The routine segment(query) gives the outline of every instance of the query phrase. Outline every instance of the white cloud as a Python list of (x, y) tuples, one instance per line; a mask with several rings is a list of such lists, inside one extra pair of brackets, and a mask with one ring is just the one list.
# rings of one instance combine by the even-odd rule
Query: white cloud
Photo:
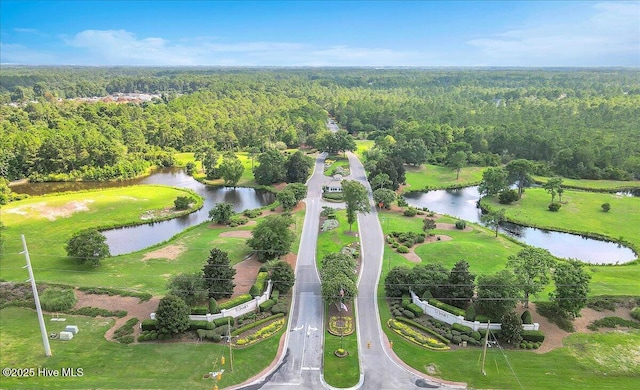
[(49, 53), (34, 50), (19, 44), (9, 44), (0, 42), (0, 63), (5, 64), (27, 65), (34, 64), (51, 64), (56, 63), (56, 58)]
[(473, 39), (466, 43), (481, 50), (481, 61), (493, 65), (548, 66), (640, 66), (640, 2), (628, 3), (599, 3), (592, 6), (593, 13), (590, 18), (573, 23), (542, 23), (536, 26), (510, 30), (492, 37)]
[(174, 42), (158, 37), (137, 38), (134, 34), (125, 30), (85, 30), (70, 38), (63, 38), (67, 45), (89, 51), (92, 64), (125, 65), (211, 65), (272, 66), (369, 66), (383, 65), (393, 66), (426, 64), (426, 54), (413, 51), (398, 51), (382, 48), (356, 48), (345, 46), (316, 47), (306, 44), (291, 42), (222, 42), (212, 37), (199, 37), (192, 39), (184, 39)]

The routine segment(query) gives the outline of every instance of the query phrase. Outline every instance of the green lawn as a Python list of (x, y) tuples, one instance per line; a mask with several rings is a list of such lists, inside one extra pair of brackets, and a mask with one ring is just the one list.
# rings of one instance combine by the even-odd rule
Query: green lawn
[(332, 176), (336, 173), (335, 171), (341, 166), (346, 173), (345, 176), (349, 173), (349, 163), (348, 158), (341, 156), (329, 156), (324, 162), (331, 162), (330, 166), (324, 170), (324, 176)]
[(78, 325), (80, 332), (70, 341), (51, 340), (52, 357), (46, 358), (44, 354), (35, 311), (22, 308), (7, 308), (0, 311), (0, 366), (18, 368), (41, 367), (58, 370), (70, 367), (83, 369), (83, 377), (62, 377), (2, 378), (0, 387), (21, 389), (44, 388), (84, 389), (89, 388), (142, 388), (211, 389), (215, 382), (211, 379), (203, 379), (203, 375), (213, 370), (214, 364), (222, 356), (226, 356), (225, 371), (219, 384), (220, 389), (240, 383), (257, 374), (275, 358), (279, 340), (285, 330), (278, 332), (275, 336), (248, 348), (233, 350), (233, 372), (229, 371), (230, 359), (228, 347), (211, 343), (181, 343), (159, 342), (125, 345), (105, 340), (104, 334), (113, 324), (113, 319), (66, 316), (67, 322), (46, 322), (48, 332), (59, 332), (68, 324)]
[(487, 168), (483, 167), (466, 167), (461, 170), (459, 179), (456, 179), (456, 171), (447, 167), (426, 164), (419, 167), (406, 166), (406, 181), (407, 185), (402, 191), (419, 191), (432, 189), (455, 188), (459, 188), (478, 184), (482, 179), (482, 172)]
[(488, 348), (485, 366), (486, 376), (481, 375), (481, 348), (470, 347), (442, 352), (431, 351), (417, 346), (391, 331), (385, 324), (390, 315), (386, 301), (379, 299), (380, 315), (385, 333), (393, 343), (393, 350), (405, 363), (422, 372), (427, 372), (425, 367), (432, 366), (438, 371), (435, 376), (448, 380), (464, 382), (471, 388), (479, 388), (568, 389), (635, 389), (640, 378), (640, 361), (637, 356), (637, 347), (640, 343), (640, 331), (625, 333), (613, 332), (601, 334), (573, 334), (564, 340), (564, 347), (545, 354), (538, 354), (531, 351)]
[[(638, 253), (640, 249), (640, 236), (638, 228), (640, 224), (640, 198), (618, 196), (614, 194), (567, 190), (563, 195), (563, 206), (558, 212), (551, 212), (546, 208), (551, 198), (542, 188), (529, 188), (521, 200), (511, 205), (501, 205), (494, 199), (482, 198), (482, 205), (491, 208), (505, 208), (508, 219), (527, 225), (577, 233), (595, 234), (626, 244)], [(636, 261), (620, 266), (587, 266), (592, 273), (591, 288), (591, 295), (613, 294), (618, 295), (640, 295), (640, 261)], [(611, 210), (605, 214), (600, 207), (605, 202), (611, 203)]]
[(359, 240), (355, 235), (358, 230), (357, 222), (352, 226), (354, 235), (349, 233), (349, 226), (346, 219), (346, 212), (343, 210), (338, 210), (336, 214), (339, 225), (337, 228), (325, 232), (319, 231), (318, 240), (316, 251), (316, 259), (318, 268), (320, 268), (321, 260), (326, 255), (339, 252), (344, 246)]
[[(563, 185), (567, 188), (572, 188), (602, 191), (614, 191), (630, 189), (636, 189), (640, 188), (640, 180), (629, 181), (609, 180), (593, 180), (577, 179), (563, 178)], [(545, 183), (550, 177), (538, 176), (533, 176), (534, 180), (539, 183)]]
[[(205, 177), (201, 162), (195, 160), (194, 153), (178, 153), (174, 155), (178, 165), (183, 166), (188, 162), (195, 162), (198, 171), (193, 176), (198, 180), (211, 185), (224, 185), (224, 179), (206, 180)], [(239, 180), (237, 185), (243, 187), (257, 187), (264, 188), (256, 183), (254, 177), (252, 170), (252, 162), (248, 152), (236, 152), (235, 154), (243, 164), (245, 168), (241, 177)], [(221, 155), (218, 162), (222, 162), (222, 156)], [(254, 164), (256, 164), (258, 160), (254, 160)]]
[[(29, 246), (30, 256), (38, 282), (52, 282), (80, 286), (107, 287), (161, 294), (165, 292), (165, 284), (169, 277), (181, 272), (191, 272), (201, 269), (211, 249), (215, 247), (228, 251), (232, 264), (242, 261), (250, 250), (245, 244), (245, 238), (220, 237), (221, 233), (233, 230), (250, 230), (253, 226), (243, 226), (235, 228), (210, 228), (208, 223), (189, 228), (168, 241), (142, 251), (104, 259), (99, 267), (82, 266), (66, 257), (64, 246), (69, 236), (76, 230), (102, 224), (114, 224), (137, 220), (144, 211), (151, 209), (160, 209), (173, 203), (173, 198), (182, 192), (168, 187), (152, 186), (138, 186), (124, 188), (33, 198), (13, 203), (3, 208), (3, 220), (7, 227), (4, 233), (5, 243), (0, 279), (19, 281), (25, 280), (24, 256), (19, 253), (22, 249), (19, 235), (24, 232)], [(86, 202), (88, 210), (75, 213), (67, 217), (51, 221), (38, 215), (34, 212), (24, 215), (18, 213), (46, 202), (46, 206), (60, 208), (81, 200)], [(144, 258), (151, 252), (169, 247), (178, 250), (175, 258)], [(302, 226), (303, 210), (295, 215), (298, 234)]]

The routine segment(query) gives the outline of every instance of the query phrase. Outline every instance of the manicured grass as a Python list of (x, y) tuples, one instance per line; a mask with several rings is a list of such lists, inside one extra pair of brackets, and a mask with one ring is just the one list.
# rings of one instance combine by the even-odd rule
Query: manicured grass
[[(339, 252), (344, 246), (359, 240), (355, 235), (349, 234), (349, 226), (346, 217), (346, 212), (343, 210), (338, 210), (336, 214), (339, 225), (337, 228), (325, 232), (319, 231), (318, 240), (316, 251), (316, 259), (318, 267), (320, 269), (321, 259), (326, 255)], [(358, 232), (357, 222), (355, 222), (352, 227), (354, 234)]]
[(406, 166), (406, 181), (407, 185), (402, 191), (419, 191), (432, 189), (459, 188), (478, 184), (482, 179), (482, 172), (487, 168), (483, 167), (466, 167), (461, 170), (459, 179), (456, 179), (456, 171), (447, 167), (426, 164), (419, 167)]
[[(640, 188), (640, 180), (629, 181), (609, 180), (591, 180), (577, 179), (563, 178), (563, 185), (567, 188), (572, 188), (602, 191), (616, 191), (628, 189), (636, 189)], [(533, 176), (534, 180), (539, 183), (544, 183), (550, 178), (541, 176)]]
[[(471, 271), (477, 275), (494, 273), (504, 269), (508, 256), (515, 254), (522, 249), (522, 246), (501, 236), (496, 238), (492, 232), (480, 226), (472, 224), (466, 224), (474, 230), (469, 232), (457, 230), (449, 230), (433, 229), (432, 233), (438, 235), (446, 235), (452, 237), (451, 241), (437, 241), (414, 246), (416, 254), (422, 259), (423, 263), (440, 263), (450, 270), (458, 260), (466, 260), (471, 265)], [(396, 212), (383, 211), (379, 213), (384, 234), (394, 231), (404, 232), (409, 231), (418, 232), (422, 231), (422, 216), (406, 217)], [(385, 250), (385, 263), (383, 267), (385, 271), (390, 266), (387, 261), (391, 261), (391, 268), (398, 265), (409, 264), (409, 262), (386, 245)], [(454, 224), (456, 220), (448, 217), (437, 218), (437, 223), (447, 223)]]
[[(582, 234), (593, 234), (626, 244), (638, 253), (640, 249), (640, 236), (637, 231), (640, 224), (640, 198), (620, 196), (613, 194), (566, 190), (562, 198), (563, 202), (562, 207), (558, 212), (550, 212), (547, 207), (550, 201), (550, 195), (540, 188), (531, 188), (526, 190), (521, 200), (511, 205), (501, 205), (493, 198), (483, 198), (481, 202), (484, 208), (505, 208), (507, 219), (527, 225)], [(591, 295), (611, 294), (616, 295), (640, 295), (640, 261), (636, 261), (620, 266), (600, 266), (590, 265), (586, 268), (592, 271)], [(611, 203), (611, 211), (603, 212), (600, 206), (606, 202)]]
[[(439, 352), (427, 350), (405, 340), (383, 325), (384, 332), (393, 344), (393, 350), (403, 361), (419, 371), (426, 372), (426, 368), (430, 366), (438, 370), (435, 376), (448, 380), (464, 382), (471, 388), (576, 389), (632, 389), (636, 387), (640, 376), (640, 364), (636, 356), (637, 346), (640, 342), (640, 332), (621, 333), (615, 332), (600, 334), (574, 334), (565, 339), (563, 347), (545, 354), (537, 354), (531, 351), (488, 348), (485, 366), (486, 376), (481, 375), (481, 348), (463, 348), (455, 350)], [(386, 302), (381, 298), (379, 302), (381, 320), (384, 325), (390, 316)]]
[[(343, 336), (342, 344), (344, 349), (350, 354), (342, 358), (337, 357), (334, 353), (341, 345), (341, 337), (332, 335), (327, 332), (325, 333), (324, 350), (323, 375), (327, 384), (336, 388), (349, 388), (357, 384), (360, 376), (357, 337), (355, 330), (351, 335)], [(354, 314), (354, 324), (356, 321)]]
[(172, 388), (211, 389), (215, 382), (211, 379), (203, 379), (203, 375), (211, 371), (217, 371), (219, 364), (214, 368), (214, 363), (222, 356), (226, 357), (225, 371), (218, 386), (222, 388), (240, 383), (260, 372), (275, 358), (279, 340), (284, 330), (272, 337), (249, 348), (233, 350), (233, 372), (230, 371), (230, 359), (228, 347), (222, 344), (205, 343), (181, 343), (157, 342), (128, 345), (107, 341), (103, 334), (114, 324), (112, 319), (66, 316), (67, 322), (46, 322), (48, 332), (59, 332), (68, 324), (78, 325), (80, 332), (70, 341), (51, 340), (52, 357), (45, 358), (35, 311), (21, 308), (7, 308), (0, 311), (0, 366), (17, 368), (40, 367), (59, 370), (70, 367), (83, 369), (83, 377), (60, 377), (2, 378), (1, 388), (63, 388), (67, 389), (104, 388)]
[[(160, 275), (140, 275), (141, 268), (148, 265), (141, 261), (139, 254), (136, 263), (129, 268), (122, 265), (122, 257), (104, 259), (100, 267), (82, 266), (66, 256), (65, 245), (74, 232), (91, 227), (119, 226), (144, 222), (141, 218), (145, 212), (152, 211), (159, 217), (164, 209), (169, 217), (172, 212), (174, 198), (191, 194), (185, 191), (163, 186), (136, 186), (93, 191), (69, 193), (40, 197), (34, 197), (12, 203), (3, 207), (2, 216), (6, 228), (4, 232), (4, 248), (0, 278), (21, 281), (25, 278), (25, 271), (21, 268), (24, 264), (20, 235), (24, 234), (28, 244), (31, 259), (38, 281), (44, 281), (82, 285), (123, 287), (132, 288), (138, 283), (126, 283), (121, 277), (133, 282), (132, 277), (141, 280)], [(64, 216), (64, 211), (77, 210)], [(108, 276), (96, 276), (109, 272)]]
[(335, 172), (338, 167), (342, 167), (346, 172), (349, 172), (349, 162), (347, 158), (340, 156), (332, 156), (327, 158), (328, 159), (324, 161), (332, 161), (331, 165), (323, 171), (325, 176), (332, 176), (337, 172)]

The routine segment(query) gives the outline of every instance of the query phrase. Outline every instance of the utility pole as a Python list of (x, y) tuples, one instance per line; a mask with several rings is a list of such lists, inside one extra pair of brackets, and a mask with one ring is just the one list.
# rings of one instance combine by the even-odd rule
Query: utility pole
[(230, 326), (230, 316), (228, 319), (228, 341), (229, 345), (230, 363), (230, 371), (233, 372), (233, 362), (232, 347), (231, 343)]
[(52, 356), (48, 335), (46, 329), (41, 307), (38, 293), (28, 251), (26, 241), (24, 235), (21, 235), (23, 246), (23, 253), (26, 259), (26, 266), (22, 268), (27, 268), (29, 276), (29, 280), (31, 283), (34, 298), (41, 332), (46, 357)]
[(488, 341), (489, 333), (489, 328), (490, 322), (489, 320), (487, 324), (487, 328), (483, 350), (482, 362), (481, 373), (485, 376), (486, 376), (485, 365), (486, 354)]

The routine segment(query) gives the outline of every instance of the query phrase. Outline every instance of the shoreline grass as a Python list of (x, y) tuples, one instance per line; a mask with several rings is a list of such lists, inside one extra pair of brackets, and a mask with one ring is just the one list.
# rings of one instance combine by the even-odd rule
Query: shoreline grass
[[(634, 190), (640, 189), (640, 180), (623, 181), (617, 180), (595, 180), (579, 179), (563, 178), (563, 187), (571, 189), (579, 189), (593, 191), (612, 192)], [(548, 181), (549, 177), (539, 176), (534, 175), (533, 178), (537, 184), (543, 184)]]
[(402, 188), (402, 192), (406, 192), (425, 191), (437, 189), (449, 189), (460, 188), (479, 184), (482, 179), (482, 173), (487, 167), (474, 167), (476, 166), (465, 167), (461, 169), (459, 179), (456, 179), (456, 171), (450, 168), (428, 164), (425, 164), (418, 167), (409, 166), (405, 166), (406, 171), (405, 175), (407, 185)]

